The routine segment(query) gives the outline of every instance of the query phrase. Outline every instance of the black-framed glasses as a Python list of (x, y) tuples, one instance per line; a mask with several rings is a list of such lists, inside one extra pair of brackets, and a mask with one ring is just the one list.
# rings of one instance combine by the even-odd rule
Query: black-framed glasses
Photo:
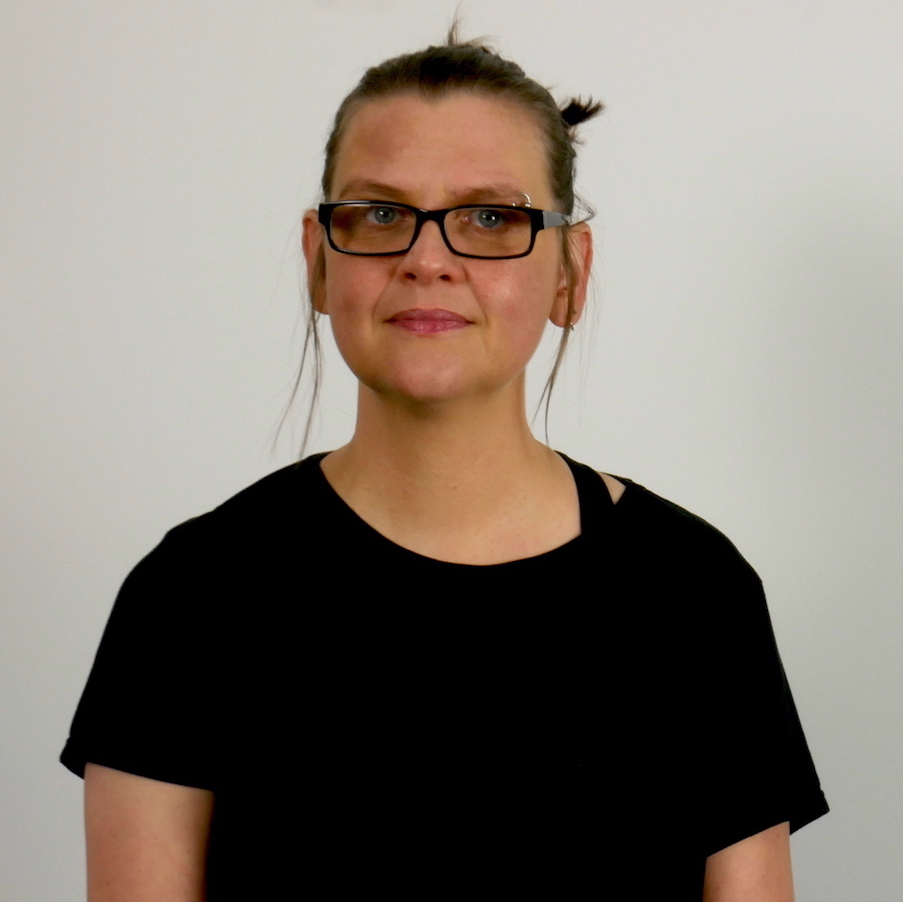
[(567, 225), (571, 222), (564, 214), (521, 206), (490, 204), (458, 206), (439, 210), (424, 210), (405, 204), (360, 200), (319, 204), (319, 222), (324, 226), (330, 246), (341, 253), (365, 256), (388, 256), (406, 254), (416, 241), (425, 222), (435, 221), (449, 250), (458, 256), (481, 259), (513, 259), (531, 254), (537, 234), (542, 229)]

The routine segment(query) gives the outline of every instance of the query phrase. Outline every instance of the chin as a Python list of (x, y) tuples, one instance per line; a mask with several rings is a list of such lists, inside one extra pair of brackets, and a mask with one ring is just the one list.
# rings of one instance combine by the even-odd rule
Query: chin
[(428, 405), (443, 404), (463, 399), (473, 394), (476, 388), (472, 378), (468, 379), (459, 366), (448, 363), (444, 366), (433, 361), (433, 365), (408, 366), (374, 379), (360, 380), (378, 395), (417, 405)]
[(379, 393), (409, 404), (426, 406), (441, 405), (456, 401), (462, 400), (472, 394), (463, 385), (453, 384), (434, 379), (383, 386)]

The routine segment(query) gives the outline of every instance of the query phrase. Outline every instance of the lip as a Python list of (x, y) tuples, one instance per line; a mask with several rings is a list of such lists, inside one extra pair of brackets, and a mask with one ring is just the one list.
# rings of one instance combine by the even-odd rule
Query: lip
[(441, 309), (412, 308), (395, 314), (386, 321), (389, 323), (414, 334), (433, 334), (461, 329), (472, 324), (470, 320), (452, 311)]

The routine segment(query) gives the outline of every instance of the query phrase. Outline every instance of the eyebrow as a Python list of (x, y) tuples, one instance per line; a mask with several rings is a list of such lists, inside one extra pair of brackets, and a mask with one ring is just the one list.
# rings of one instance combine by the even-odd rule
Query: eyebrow
[[(338, 199), (348, 200), (353, 199), (381, 199), (394, 200), (404, 203), (409, 203), (409, 197), (403, 189), (380, 182), (359, 179), (351, 181), (336, 195)], [(498, 183), (468, 188), (451, 194), (456, 204), (477, 203), (496, 203), (517, 198), (525, 198), (525, 193), (517, 186), (507, 183)]]

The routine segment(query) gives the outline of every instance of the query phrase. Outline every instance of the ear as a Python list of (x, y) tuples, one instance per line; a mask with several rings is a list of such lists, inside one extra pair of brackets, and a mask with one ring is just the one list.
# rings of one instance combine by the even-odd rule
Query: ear
[[(573, 326), (580, 318), (586, 303), (588, 282), (593, 258), (593, 249), (592, 232), (587, 223), (583, 222), (575, 225), (568, 230), (566, 238), (568, 242), (573, 269), (573, 313), (569, 324)], [(563, 328), (568, 324), (568, 274), (562, 261), (559, 284), (556, 293), (555, 300), (549, 319), (556, 325)]]
[(306, 212), (302, 221), (302, 246), (306, 262), (308, 291), (314, 308), (318, 313), (328, 314), (325, 289), (325, 263), (324, 236), (323, 227), (319, 224), (317, 211), (312, 209)]

